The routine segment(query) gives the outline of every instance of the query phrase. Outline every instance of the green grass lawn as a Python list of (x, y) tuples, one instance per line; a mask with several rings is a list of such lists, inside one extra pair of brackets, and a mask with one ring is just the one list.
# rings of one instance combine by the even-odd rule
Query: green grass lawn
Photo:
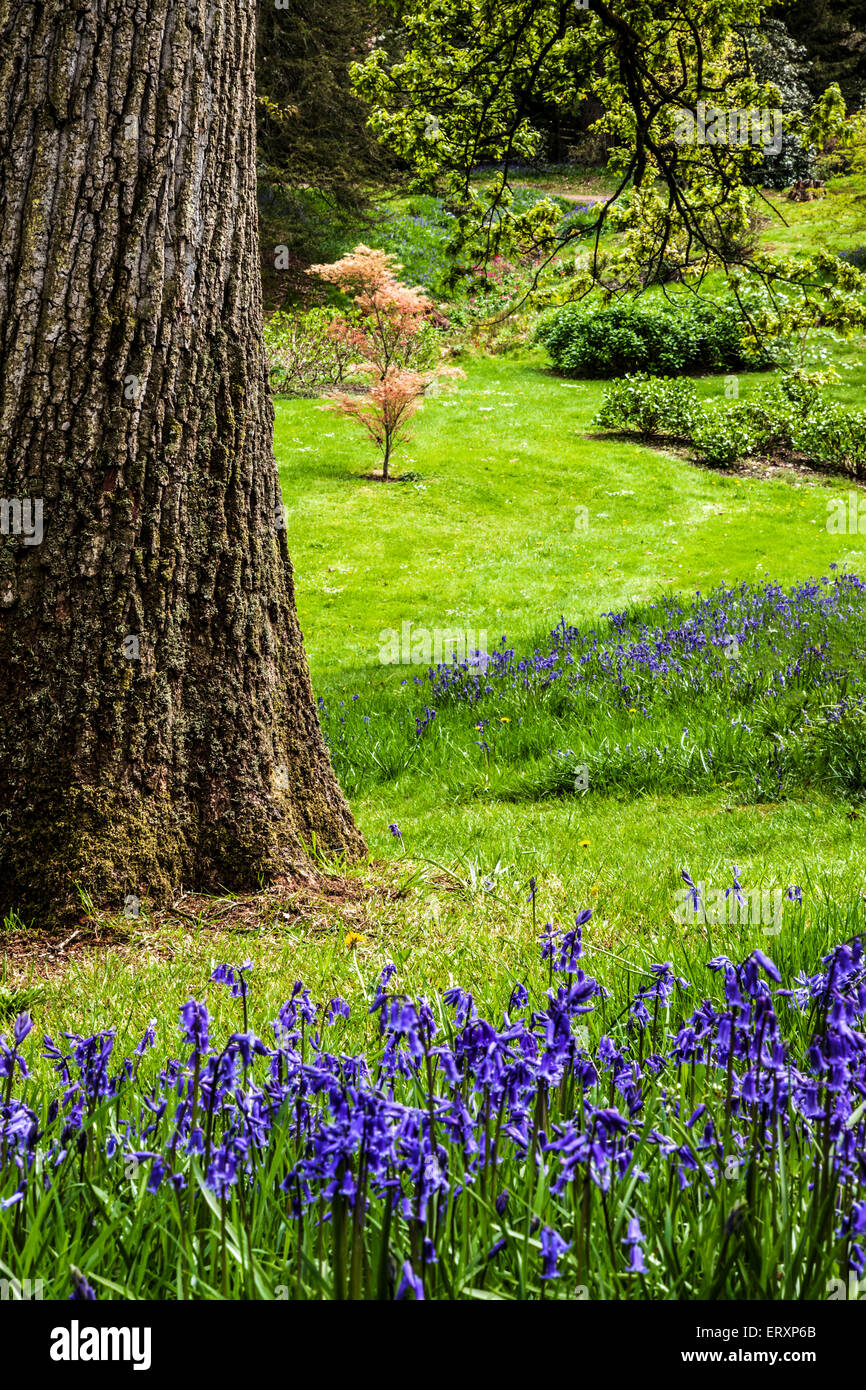
[[(363, 478), (374, 460), (369, 445), (351, 425), (308, 400), (279, 400), (276, 407), (275, 447), (289, 518), (288, 540), (296, 574), (298, 606), (316, 687), (327, 695), (392, 678), (378, 664), (379, 632), (409, 619), (425, 627), (466, 625), (527, 640), (565, 615), (570, 620), (594, 619), (602, 611), (653, 597), (665, 589), (688, 594), (727, 581), (768, 577), (786, 582), (824, 571), (831, 561), (864, 565), (866, 541), (826, 533), (827, 502), (849, 490), (816, 474), (769, 482), (716, 473), (638, 445), (588, 437), (604, 383), (559, 381), (546, 370), (541, 353), (520, 359), (465, 359), (467, 377), (454, 397), (429, 401), (413, 426), (415, 437), (395, 457), (394, 468), (413, 480), (386, 486)], [(845, 378), (845, 391), (862, 392), (866, 371), (862, 366)], [(700, 383), (707, 395), (724, 392), (723, 377)], [(768, 377), (740, 377), (742, 393)], [(579, 530), (580, 507), (589, 509), (588, 530)]]
[[(848, 489), (813, 475), (766, 481), (715, 473), (637, 445), (587, 438), (603, 386), (552, 378), (538, 356), (468, 361), (457, 397), (428, 402), (401, 465), (414, 478), (388, 487), (361, 479), (370, 462), (366, 445), (344, 422), (307, 401), (278, 402), (276, 448), (289, 515), (289, 541), (296, 571), (298, 602), (315, 685), (332, 710), (362, 693), (366, 707), (394, 708), (420, 699), (410, 679), (419, 668), (380, 664), (380, 633), (409, 621), (424, 629), (467, 627), (523, 649), (561, 618), (580, 624), (670, 591), (686, 595), (738, 580), (791, 582), (827, 572), (831, 561), (863, 571), (866, 545), (859, 538), (827, 534), (827, 502)], [(410, 856), (442, 863), (470, 861), (489, 871), (501, 859), (507, 876), (549, 875), (556, 884), (551, 907), (564, 913), (593, 885), (604, 884), (608, 909), (624, 940), (646, 916), (642, 906), (662, 868), (670, 885), (683, 863), (738, 863), (752, 873), (799, 882), (805, 864), (854, 863), (863, 847), (861, 824), (816, 791), (799, 802), (732, 809), (730, 791), (693, 797), (585, 798), (578, 801), (468, 803), (455, 795), (455, 768), (445, 765), (368, 789), (356, 799), (355, 810), (375, 856), (398, 853), (387, 823), (399, 822)], [(865, 375), (861, 366), (848, 374), (844, 390), (860, 390)], [(588, 530), (574, 529), (579, 506), (588, 508)], [(707, 393), (723, 389), (721, 377), (701, 383)]]
[(767, 195), (777, 213), (770, 214), (762, 236), (762, 246), (775, 253), (802, 254), (805, 245), (811, 252), (822, 248), (835, 254), (863, 245), (866, 216), (866, 191), (862, 174), (833, 178), (827, 185), (825, 196), (806, 203), (789, 202), (780, 192), (770, 191)]

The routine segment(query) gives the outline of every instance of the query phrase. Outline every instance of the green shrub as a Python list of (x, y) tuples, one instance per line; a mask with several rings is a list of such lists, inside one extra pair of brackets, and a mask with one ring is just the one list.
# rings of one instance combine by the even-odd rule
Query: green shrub
[(693, 383), (676, 378), (649, 377), (640, 373), (615, 380), (606, 391), (602, 407), (596, 418), (596, 423), (605, 428), (629, 430), (648, 435), (658, 434), (689, 439), (701, 406)]
[(823, 408), (820, 387), (797, 371), (787, 373), (777, 382), (758, 393), (746, 403), (755, 448), (760, 450), (793, 449), (798, 430), (810, 415)]
[(854, 411), (837, 403), (822, 403), (820, 409), (814, 411), (798, 422), (793, 432), (793, 447), (807, 455), (815, 462), (834, 471), (842, 472), (858, 479), (866, 478), (866, 412)]
[(667, 303), (659, 307), (619, 302), (601, 310), (590, 310), (574, 303), (553, 311), (542, 321), (537, 335), (548, 351), (556, 368), (567, 376), (602, 377), (642, 371), (667, 376), (688, 372), (754, 369), (770, 364), (745, 350), (741, 340), (742, 320), (737, 306), (731, 303), (720, 308), (696, 300), (673, 305)]
[(743, 409), (747, 418), (755, 451), (769, 452), (780, 449), (791, 449), (793, 445), (793, 433), (795, 422), (791, 405), (780, 393), (776, 397), (769, 393), (767, 397), (756, 398), (744, 403)]
[(595, 422), (602, 427), (689, 440), (700, 459), (710, 466), (729, 469), (753, 453), (793, 449), (821, 467), (857, 478), (866, 477), (866, 414), (823, 399), (819, 384), (794, 371), (746, 401), (700, 400), (691, 382), (654, 378), (639, 374), (610, 382)]
[(696, 418), (692, 434), (692, 441), (699, 457), (708, 466), (722, 468), (734, 467), (754, 450), (756, 440), (749, 407), (745, 404), (724, 402), (715, 400), (704, 403)]
[(866, 414), (824, 399), (819, 384), (798, 372), (784, 374), (779, 383), (757, 396), (749, 405), (758, 448), (782, 447), (795, 450), (821, 466), (859, 478), (866, 472)]

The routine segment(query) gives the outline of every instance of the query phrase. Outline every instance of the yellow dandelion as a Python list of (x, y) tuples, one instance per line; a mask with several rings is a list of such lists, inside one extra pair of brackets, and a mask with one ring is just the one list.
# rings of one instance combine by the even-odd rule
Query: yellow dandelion
[(510, 717), (500, 717), (500, 722), (511, 722)]
[(361, 934), (353, 931), (349, 931), (344, 940), (344, 944), (346, 948), (351, 949), (368, 944), (368, 939)]
[(589, 840), (585, 839), (579, 842), (580, 847), (589, 847), (591, 843)]

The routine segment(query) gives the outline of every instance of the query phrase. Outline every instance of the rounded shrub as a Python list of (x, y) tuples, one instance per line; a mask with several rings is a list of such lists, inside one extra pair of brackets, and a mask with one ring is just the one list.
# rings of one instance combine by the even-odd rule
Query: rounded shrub
[(813, 461), (832, 471), (844, 473), (859, 480), (866, 477), (866, 412), (853, 410), (836, 402), (828, 402), (798, 421), (792, 431), (794, 448), (809, 456)]
[(733, 468), (755, 450), (755, 436), (749, 408), (746, 404), (711, 401), (705, 403), (695, 422), (692, 438), (698, 457), (708, 466), (719, 468)]
[(568, 376), (595, 378), (642, 372), (665, 376), (691, 372), (754, 370), (771, 364), (745, 349), (741, 339), (742, 320), (736, 304), (715, 306), (696, 300), (658, 306), (620, 302), (595, 311), (573, 303), (552, 311), (543, 320), (536, 335), (546, 348), (557, 370)]
[(700, 407), (697, 391), (692, 383), (681, 379), (649, 377), (642, 372), (613, 381), (606, 390), (602, 406), (596, 417), (596, 423), (604, 428), (625, 430), (647, 435), (663, 434), (684, 439), (690, 439)]

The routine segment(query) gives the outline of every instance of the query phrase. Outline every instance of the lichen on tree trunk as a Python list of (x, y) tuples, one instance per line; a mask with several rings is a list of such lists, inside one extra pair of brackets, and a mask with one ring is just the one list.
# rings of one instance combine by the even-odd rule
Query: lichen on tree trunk
[[(355, 857), (365, 849), (332, 771), (318, 721), (298, 622), (272, 442), (272, 416), (263, 346), (257, 246), (254, 104), (255, 0), (0, 0), (0, 495), (5, 535), (0, 536), (0, 909), (43, 920), (74, 908), (81, 888), (101, 907), (120, 907), (130, 893), (162, 903), (182, 884), (246, 889), (303, 863), (305, 844)], [(36, 516), (41, 509), (41, 542), (20, 520)]]

